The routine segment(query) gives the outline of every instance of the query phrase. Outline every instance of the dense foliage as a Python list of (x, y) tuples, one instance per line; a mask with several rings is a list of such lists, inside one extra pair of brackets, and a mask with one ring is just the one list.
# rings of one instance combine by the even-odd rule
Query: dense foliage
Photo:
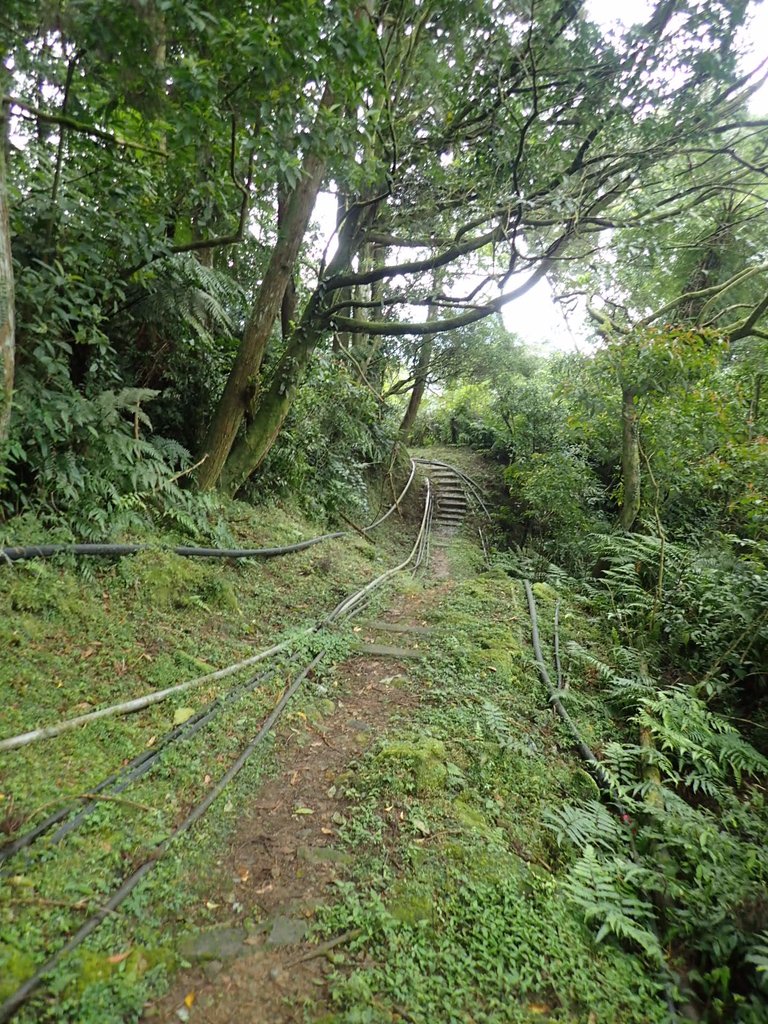
[[(503, 472), (508, 496), (497, 527), (517, 555), (500, 558), (511, 573), (548, 580), (599, 624), (600, 640), (589, 644), (574, 640), (567, 645), (567, 664), (613, 712), (616, 732), (601, 746), (601, 761), (622, 814), (618, 819), (593, 798), (551, 809), (544, 814), (571, 866), (566, 891), (604, 940), (609, 934), (642, 949), (648, 959), (671, 971), (671, 984), (711, 1020), (762, 1021), (765, 1012), (766, 814), (762, 785), (768, 766), (768, 420), (759, 399), (764, 363), (761, 338), (729, 345), (719, 334), (669, 324), (606, 339), (589, 355), (555, 356), (521, 370), (511, 348), (506, 372), (457, 384), (431, 400), (421, 426), (421, 439), (470, 444), (490, 454)], [(641, 477), (639, 503), (631, 534), (618, 523), (624, 502), (622, 393), (628, 379), (635, 383)]]
[[(571, 866), (567, 893), (598, 934), (633, 945), (651, 964), (671, 967), (678, 1001), (689, 1000), (709, 1020), (764, 1021), (768, 956), (763, 779), (768, 751), (768, 414), (764, 392), (768, 358), (766, 232), (767, 123), (748, 110), (759, 79), (740, 68), (737, 40), (748, 16), (748, 1), (658, 0), (644, 24), (604, 31), (578, 0), (417, 0), (234, 2), (230, 0), (6, 0), (0, 17), (0, 513), (10, 532), (29, 522), (58, 539), (137, 535), (158, 521), (195, 538), (222, 541), (217, 490), (260, 504), (288, 495), (318, 518), (366, 517), (362, 494), (371, 469), (386, 477), (405, 442), (469, 445), (491, 456), (504, 482), (498, 532), (501, 566), (553, 582), (602, 624), (602, 642), (569, 645), (569, 665), (593, 680), (614, 717), (616, 737), (599, 752), (632, 834), (595, 798), (548, 810), (548, 822)], [(590, 352), (537, 358), (505, 331), (497, 314), (546, 275), (562, 303), (584, 313)], [(334, 236), (311, 223), (324, 190), (336, 200)]]

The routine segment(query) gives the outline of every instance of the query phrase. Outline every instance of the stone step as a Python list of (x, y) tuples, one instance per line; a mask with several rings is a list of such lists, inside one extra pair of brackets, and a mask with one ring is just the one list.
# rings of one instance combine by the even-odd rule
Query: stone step
[(384, 621), (371, 621), (362, 625), (364, 629), (384, 631), (398, 633), (403, 633), (419, 635), (430, 635), (433, 631), (426, 627), (397, 623), (392, 623)]
[(353, 645), (354, 650), (362, 654), (379, 657), (390, 657), (400, 659), (419, 659), (425, 657), (425, 652), (418, 650), (378, 644), (359, 643)]

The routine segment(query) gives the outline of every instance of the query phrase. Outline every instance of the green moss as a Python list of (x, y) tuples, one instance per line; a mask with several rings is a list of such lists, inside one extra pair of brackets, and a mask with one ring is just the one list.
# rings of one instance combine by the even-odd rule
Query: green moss
[(394, 885), (391, 898), (387, 904), (388, 911), (396, 920), (405, 925), (414, 926), (422, 922), (432, 922), (434, 914), (434, 905), (432, 897), (423, 888), (411, 885), (405, 881)]
[(122, 560), (118, 569), (127, 586), (143, 601), (160, 608), (183, 608), (201, 601), (206, 587), (205, 566), (167, 551), (140, 551), (134, 556)]
[(532, 589), (535, 596), (543, 601), (547, 602), (548, 601), (554, 603), (557, 599), (558, 595), (556, 590), (548, 584), (543, 582), (536, 582), (532, 584)]
[(422, 795), (438, 792), (445, 788), (448, 775), (446, 749), (444, 743), (431, 737), (421, 737), (415, 740), (404, 739), (385, 744), (376, 755), (377, 765), (386, 771), (389, 780), (397, 789), (397, 783), (406, 790)]
[(31, 955), (6, 943), (0, 942), (0, 1001), (3, 1001), (13, 994), (35, 971), (35, 961)]
[(82, 950), (76, 960), (76, 976), (72, 986), (76, 995), (82, 995), (90, 987), (107, 981), (119, 974), (122, 982), (130, 986), (138, 984), (149, 971), (160, 966), (170, 969), (175, 966), (176, 958), (172, 952), (163, 948), (150, 949), (142, 946), (134, 946), (125, 958), (120, 960), (91, 950)]

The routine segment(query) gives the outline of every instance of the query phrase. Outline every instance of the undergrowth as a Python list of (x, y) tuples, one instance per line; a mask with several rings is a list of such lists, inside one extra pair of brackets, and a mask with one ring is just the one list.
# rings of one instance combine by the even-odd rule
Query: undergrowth
[[(403, 523), (395, 517), (374, 535), (375, 545), (351, 536), (278, 560), (256, 563), (189, 560), (164, 550), (174, 535), (152, 534), (157, 547), (117, 561), (76, 562), (68, 557), (5, 565), (0, 601), (1, 686), (5, 737), (188, 680), (242, 659), (321, 619), (341, 598), (402, 558)], [(273, 676), (232, 704), (192, 738), (166, 748), (151, 771), (113, 799), (107, 790), (78, 830), (54, 845), (50, 834), (4, 863), (0, 912), (0, 999), (6, 998), (70, 936), (121, 881), (148, 858), (237, 757), (276, 702), (293, 671), (284, 663)], [(175, 940), (179, 929), (217, 919), (201, 895), (213, 875), (221, 841), (238, 822), (238, 810), (272, 764), (271, 740), (261, 748), (193, 830), (172, 844), (152, 874), (76, 953), (64, 959), (17, 1019), (90, 1024), (135, 1020), (147, 997), (179, 963)], [(0, 789), (0, 840), (10, 840), (31, 828), (65, 802), (79, 808), (98, 782), (137, 755), (154, 749), (170, 729), (249, 676), (209, 682), (134, 715), (107, 718), (49, 740), (3, 753)], [(277, 507), (257, 509), (236, 503), (227, 506), (227, 529), (245, 546), (294, 541), (319, 532), (317, 525)], [(346, 656), (352, 635), (344, 628), (294, 644), (311, 655), (325, 649), (328, 663)], [(219, 913), (240, 915), (235, 895)], [(37, 524), (28, 517), (19, 529), (33, 531)]]
[[(646, 950), (614, 933), (599, 943), (579, 905), (567, 898), (567, 864), (544, 820), (547, 812), (576, 796), (588, 802), (597, 799), (596, 785), (571, 756), (540, 691), (522, 627), (524, 614), (519, 585), (498, 571), (462, 580), (430, 620), (436, 632), (427, 664), (412, 683), (425, 695), (419, 712), (397, 726), (365, 755), (350, 778), (347, 794), (353, 804), (341, 833), (358, 857), (353, 880), (339, 884), (339, 900), (320, 914), (323, 935), (353, 930), (349, 952), (331, 982), (334, 1012), (321, 1019), (349, 1024), (406, 1021), (603, 1021), (650, 1022), (667, 1020), (663, 973)], [(602, 711), (591, 701), (591, 711), (599, 720)]]

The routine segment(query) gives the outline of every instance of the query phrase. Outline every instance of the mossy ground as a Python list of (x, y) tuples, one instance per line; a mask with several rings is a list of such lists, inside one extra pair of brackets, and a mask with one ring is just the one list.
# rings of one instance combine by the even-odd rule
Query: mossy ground
[[(523, 587), (504, 570), (484, 570), (478, 544), (459, 534), (447, 550), (452, 580), (399, 582), (400, 598), (421, 608), (433, 636), (418, 639), (429, 655), (397, 682), (419, 697), (419, 710), (401, 718), (336, 780), (351, 803), (333, 839), (348, 878), (318, 913), (317, 935), (354, 934), (347, 946), (335, 947), (325, 997), (294, 1010), (313, 1020), (346, 1024), (411, 1021), (601, 1024), (665, 1020), (659, 980), (640, 955), (609, 940), (599, 944), (561, 889), (565, 860), (543, 822), (543, 810), (595, 792), (549, 709), (530, 653)], [(283, 629), (313, 622), (344, 594), (398, 560), (411, 532), (396, 522), (374, 549), (361, 539), (339, 541), (280, 561), (251, 565), (189, 562), (160, 551), (84, 570), (64, 560), (15, 566), (3, 595), (3, 636), (13, 644), (0, 676), (14, 732), (173, 682), (267, 646)], [(173, 746), (150, 774), (124, 794), (125, 802), (102, 801), (81, 829), (55, 848), (43, 842), (9, 864), (0, 921), (5, 996), (72, 933), (117, 883), (144, 860), (234, 759), (277, 698), (286, 678), (282, 672), (272, 683), (231, 707), (195, 740)], [(274, 765), (268, 742), (191, 833), (171, 847), (154, 872), (75, 954), (63, 961), (45, 989), (20, 1014), (21, 1021), (136, 1021), (144, 1000), (179, 963), (176, 937), (190, 926), (243, 920), (234, 893), (225, 908), (211, 904), (211, 894), (232, 891), (231, 879), (217, 877), (217, 855), (248, 800)], [(111, 719), (6, 756), (1, 790), (9, 828), (28, 828), (62, 800), (87, 793), (108, 771), (158, 741), (183, 706), (196, 709), (222, 689), (221, 683), (129, 718)], [(570, 707), (597, 746), (611, 727), (585, 676), (571, 687)], [(312, 534), (311, 524), (286, 525), (246, 510), (242, 539), (254, 544)], [(320, 722), (327, 709), (317, 694), (287, 712), (292, 725)], [(565, 602), (560, 613), (564, 638), (584, 636), (581, 609)], [(555, 593), (538, 586), (542, 633), (546, 636), (554, 614)], [(332, 637), (333, 660), (344, 658), (348, 637)]]
[[(347, 789), (354, 806), (342, 831), (357, 860), (352, 878), (340, 886), (340, 900), (320, 913), (323, 936), (356, 930), (330, 982), (330, 999), (307, 1010), (307, 1019), (330, 1024), (375, 1024), (393, 1021), (525, 1024), (532, 1021), (646, 1024), (667, 1019), (660, 979), (639, 955), (608, 941), (600, 944), (561, 890), (562, 859), (552, 834), (543, 826), (542, 811), (577, 795), (595, 796), (595, 785), (568, 751), (568, 743), (548, 708), (530, 651), (523, 587), (502, 571), (479, 572), (468, 543), (455, 540), (450, 550), (455, 582), (427, 616), (434, 633), (426, 663), (410, 673), (411, 686), (423, 695), (419, 711), (380, 739), (354, 768)], [(576, 697), (600, 730), (608, 727), (587, 691)], [(565, 607), (562, 612), (575, 629), (575, 608)], [(544, 608), (544, 624), (554, 610)]]
[[(415, 526), (394, 517), (375, 534), (375, 547), (355, 535), (269, 562), (192, 561), (162, 550), (179, 538), (157, 534), (149, 538), (158, 548), (116, 561), (77, 562), (66, 557), (5, 566), (0, 597), (0, 689), (5, 737), (168, 686), (239, 660), (318, 620), (343, 597), (400, 559)], [(128, 873), (152, 855), (156, 843), (166, 837), (232, 762), (275, 703), (288, 677), (288, 669), (231, 706), (193, 738), (170, 747), (151, 771), (117, 799), (102, 799), (81, 828), (53, 847), (45, 838), (5, 863), (0, 906), (0, 974), (4, 999), (69, 937)], [(198, 919), (206, 919), (200, 895), (211, 884), (217, 846), (237, 821), (238, 807), (271, 767), (271, 744), (267, 742), (193, 831), (175, 843), (150, 876), (74, 955), (64, 960), (46, 987), (20, 1014), (18, 1020), (117, 1021), (135, 1019), (148, 992), (177, 961), (173, 938), (194, 904)], [(77, 800), (138, 753), (152, 749), (186, 707), (197, 710), (245, 678), (245, 674), (194, 689), (137, 714), (105, 719), (53, 739), (1, 754), (0, 823), (7, 839), (27, 830), (64, 802)], [(322, 528), (282, 508), (258, 509), (234, 503), (228, 507), (230, 532), (245, 546), (288, 543), (322, 532)], [(348, 634), (341, 628), (323, 641), (338, 658), (348, 648)], [(23, 522), (13, 540), (38, 540)]]

